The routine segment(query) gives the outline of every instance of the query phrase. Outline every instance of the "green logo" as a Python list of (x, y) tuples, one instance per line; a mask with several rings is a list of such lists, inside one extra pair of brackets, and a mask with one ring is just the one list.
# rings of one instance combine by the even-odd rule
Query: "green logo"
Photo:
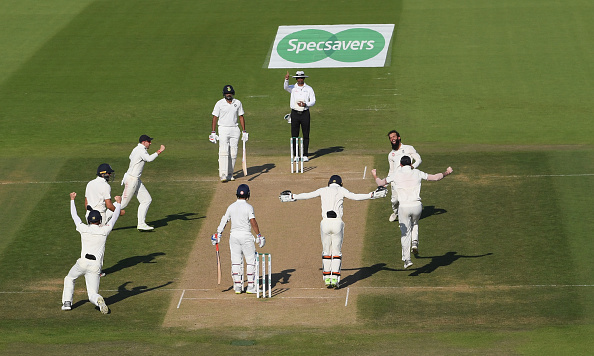
[(323, 30), (313, 29), (308, 29), (292, 33), (283, 38), (277, 45), (277, 52), (285, 60), (296, 63), (311, 63), (319, 61), (325, 58), (329, 58), (341, 62), (360, 62), (374, 57), (384, 49), (385, 43), (384, 37), (377, 31), (366, 28), (354, 28), (345, 30), (335, 34)]

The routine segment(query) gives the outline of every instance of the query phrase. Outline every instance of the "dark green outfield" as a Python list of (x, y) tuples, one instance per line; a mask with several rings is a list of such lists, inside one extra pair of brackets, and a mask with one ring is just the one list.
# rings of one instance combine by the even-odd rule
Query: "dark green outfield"
[[(586, 0), (543, 0), (489, 1), (485, 0), (319, 1), (250, 1), (231, 3), (196, 1), (5, 0), (0, 3), (0, 321), (0, 354), (79, 354), (83, 352), (127, 354), (397, 354), (473, 354), (586, 355), (594, 348), (594, 265), (592, 257), (594, 159), (592, 82), (594, 78), (594, 3)], [(381, 175), (386, 173), (387, 132), (395, 127), (423, 156), (422, 170), (435, 174), (451, 164), (456, 173), (443, 181), (424, 183), (420, 254), (409, 271), (401, 269), (397, 225), (388, 222), (389, 202), (370, 205), (360, 279), (349, 287), (370, 287), (356, 301), (360, 326), (327, 329), (289, 328), (217, 329), (190, 331), (160, 327), (174, 292), (168, 288), (180, 275), (193, 241), (203, 222), (214, 191), (217, 150), (206, 139), (210, 130), (211, 110), (224, 84), (232, 84), (245, 107), (251, 155), (283, 155), (288, 126), (281, 118), (287, 113), (288, 94), (280, 87), (285, 70), (267, 70), (265, 60), (279, 25), (389, 23), (397, 24), (387, 68), (307, 69), (308, 83), (315, 88), (319, 103), (312, 109), (311, 151), (341, 146), (344, 150), (334, 155), (371, 154)], [(106, 250), (105, 268), (112, 276), (101, 281), (101, 290), (113, 312), (106, 318), (82, 300), (70, 314), (59, 310), (61, 280), (79, 254), (79, 241), (69, 216), (68, 193), (76, 190), (81, 195), (99, 163), (110, 162), (120, 178), (127, 168), (129, 152), (144, 132), (168, 150), (145, 170), (144, 179), (154, 199), (147, 220), (159, 228), (153, 233), (142, 234), (135, 230), (135, 201), (116, 227)], [(120, 194), (122, 188), (115, 181), (112, 192)]]

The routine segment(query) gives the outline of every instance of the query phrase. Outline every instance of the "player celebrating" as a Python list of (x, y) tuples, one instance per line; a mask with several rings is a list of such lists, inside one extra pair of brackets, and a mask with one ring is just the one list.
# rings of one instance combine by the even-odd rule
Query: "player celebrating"
[[(90, 205), (93, 209), (101, 213), (103, 224), (106, 224), (111, 218), (115, 209), (115, 207), (111, 199), (111, 187), (109, 182), (114, 180), (115, 176), (115, 172), (109, 164), (103, 163), (97, 168), (97, 177), (87, 184), (85, 192), (85, 207)], [(125, 211), (120, 209), (120, 215), (124, 215)], [(89, 212), (87, 209), (86, 217), (88, 217)]]
[[(243, 107), (241, 102), (233, 97), (235, 91), (231, 85), (226, 85), (223, 89), (223, 94), (224, 98), (219, 100), (215, 105), (212, 113), (213, 117), (212, 122), (212, 131), (208, 139), (215, 144), (219, 140), (219, 175), (221, 182), (234, 181), (233, 173), (237, 155), (240, 132), (237, 124), (238, 118), (242, 129), (242, 141), (248, 142), (248, 134), (246, 130)], [(217, 122), (219, 133), (217, 137), (216, 131)]]
[(342, 221), (343, 211), (343, 201), (345, 197), (352, 200), (363, 200), (381, 198), (387, 196), (387, 191), (384, 187), (380, 187), (375, 191), (365, 194), (356, 194), (349, 191), (342, 186), (342, 180), (340, 176), (336, 175), (332, 175), (329, 180), (327, 187), (323, 187), (309, 193), (293, 194), (288, 190), (281, 193), (280, 198), (281, 202), (289, 202), (320, 197), (321, 199), (322, 220), (320, 224), (322, 251), (323, 278), (325, 285), (329, 288), (339, 288), (342, 256), (341, 250), (343, 241), (344, 229), (344, 222)]
[[(392, 130), (387, 134), (392, 146), (392, 149), (388, 156), (389, 168), (388, 176), (394, 173), (394, 171), (400, 167), (400, 160), (402, 156), (407, 155), (413, 159), (413, 168), (418, 168), (422, 161), (420, 156), (416, 151), (413, 146), (402, 144), (400, 135), (396, 130)], [(393, 213), (389, 216), (389, 221), (392, 222), (397, 220), (398, 202), (399, 201), (397, 192), (393, 184), (391, 186), (391, 202)]]
[[(231, 220), (231, 226), (229, 242), (231, 255), (232, 271), (232, 276), (234, 284), (234, 290), (237, 295), (243, 293), (243, 258), (245, 258), (247, 269), (247, 277), (248, 287), (246, 292), (250, 294), (256, 294), (255, 275), (256, 264), (255, 259), (255, 248), (254, 241), (261, 249), (265, 244), (265, 238), (261, 234), (254, 213), (254, 209), (247, 201), (250, 197), (249, 185), (241, 184), (236, 191), (237, 201), (230, 205), (223, 216), (215, 234), (212, 235), (211, 240), (213, 245), (219, 243), (223, 231), (228, 221)], [(251, 232), (252, 230), (258, 235), (255, 239)]]
[(70, 270), (68, 274), (64, 279), (64, 286), (62, 300), (62, 310), (71, 310), (72, 304), (75, 281), (79, 276), (84, 275), (86, 283), (88, 296), (90, 302), (99, 307), (101, 313), (106, 314), (110, 311), (102, 296), (98, 293), (100, 281), (100, 274), (103, 263), (103, 259), (105, 250), (105, 245), (107, 237), (112, 230), (120, 214), (121, 204), (121, 196), (116, 196), (115, 210), (112, 219), (105, 225), (101, 225), (102, 217), (98, 210), (92, 210), (90, 206), (86, 207), (90, 211), (87, 218), (88, 225), (83, 223), (77, 214), (76, 207), (74, 203), (76, 192), (70, 193), (71, 205), (70, 204), (71, 215), (77, 230), (81, 236), (81, 256)]
[(393, 171), (393, 173), (384, 179), (378, 179), (375, 168), (371, 171), (379, 187), (391, 183), (397, 192), (399, 200), (398, 216), (401, 233), (402, 259), (404, 263), (404, 268), (408, 268), (413, 264), (410, 257), (411, 249), (415, 256), (418, 252), (418, 224), (422, 211), (422, 205), (420, 196), (421, 180), (438, 181), (442, 179), (453, 172), (452, 168), (448, 167), (444, 173), (432, 174), (428, 174), (413, 167), (411, 158), (408, 156), (403, 156), (400, 161), (399, 168)]
[(122, 208), (125, 208), (135, 195), (140, 203), (138, 208), (137, 217), (138, 221), (136, 229), (144, 231), (152, 230), (155, 228), (146, 224), (146, 216), (152, 199), (148, 191), (140, 179), (145, 163), (154, 161), (165, 149), (165, 145), (161, 145), (159, 150), (150, 155), (147, 153), (153, 139), (147, 135), (141, 135), (139, 139), (139, 143), (132, 151), (129, 157), (130, 161), (129, 167), (123, 178), (122, 183), (125, 187), (122, 196)]

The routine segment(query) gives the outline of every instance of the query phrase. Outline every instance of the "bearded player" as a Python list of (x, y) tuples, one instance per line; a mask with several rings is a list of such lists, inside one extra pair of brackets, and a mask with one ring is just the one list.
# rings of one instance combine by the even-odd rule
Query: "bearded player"
[[(400, 161), (403, 156), (409, 156), (413, 160), (412, 167), (414, 169), (418, 168), (422, 161), (420, 156), (416, 151), (414, 147), (410, 145), (406, 145), (402, 144), (400, 134), (395, 130), (393, 130), (388, 133), (388, 137), (392, 146), (392, 149), (388, 156), (389, 168), (388, 176), (393, 174), (396, 169), (399, 169), (400, 165)], [(388, 219), (391, 223), (398, 219), (398, 206), (399, 202), (398, 193), (393, 182), (391, 184), (391, 205), (393, 212)]]

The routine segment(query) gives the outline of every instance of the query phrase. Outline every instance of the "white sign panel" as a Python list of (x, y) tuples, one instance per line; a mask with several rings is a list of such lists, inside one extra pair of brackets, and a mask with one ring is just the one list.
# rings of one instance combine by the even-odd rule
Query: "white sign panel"
[(359, 25), (321, 25), (299, 26), (279, 26), (270, 57), (268, 68), (326, 68), (349, 67), (381, 67), (385, 66), (394, 28), (394, 24), (363, 24)]

